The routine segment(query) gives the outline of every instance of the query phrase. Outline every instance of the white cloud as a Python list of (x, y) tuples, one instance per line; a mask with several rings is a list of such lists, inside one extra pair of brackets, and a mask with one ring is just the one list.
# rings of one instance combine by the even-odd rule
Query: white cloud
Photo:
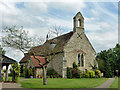
[(82, 9), (86, 7), (86, 5), (83, 1), (84, 0), (81, 0), (80, 2), (79, 0), (76, 4), (76, 1), (72, 2), (58, 2), (60, 3), (56, 2), (48, 3), (48, 7), (49, 5), (52, 9), (53, 8), (61, 10), (64, 10), (66, 13), (66, 11), (69, 12), (73, 12), (77, 13), (77, 12), (82, 10)]
[(92, 43), (97, 52), (100, 52), (101, 50), (110, 49), (108, 48), (113, 48), (117, 42), (118, 38), (118, 34), (117, 30), (112, 31), (108, 32), (110, 31), (101, 33), (100, 32), (96, 30), (95, 32), (88, 32), (87, 35), (89, 39)]
[(25, 7), (23, 11), (26, 12), (28, 13), (26, 14), (39, 15), (44, 13), (48, 13), (47, 12), (48, 7), (46, 3), (42, 1), (43, 2), (25, 2), (24, 5)]

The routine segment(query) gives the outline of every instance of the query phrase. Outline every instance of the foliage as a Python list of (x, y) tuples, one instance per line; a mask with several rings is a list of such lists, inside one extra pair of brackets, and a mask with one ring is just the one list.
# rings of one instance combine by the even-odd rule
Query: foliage
[(34, 75), (34, 69), (30, 67), (28, 71), (29, 77)]
[(78, 67), (74, 61), (73, 63), (73, 67), (74, 69), (78, 69)]
[(74, 68), (72, 70), (72, 78), (80, 78), (80, 71)]
[(95, 76), (96, 74), (100, 79), (101, 77), (101, 71), (100, 70), (96, 70), (95, 72)]
[(12, 76), (12, 81), (15, 82), (17, 82), (20, 75), (20, 67), (17, 62), (13, 64), (12, 65), (12, 66), (10, 70), (11, 70), (12, 74), (13, 78)]
[(24, 67), (23, 68), (23, 74), (25, 78), (28, 78), (28, 74), (29, 76), (28, 71), (28, 70), (26, 66)]
[(88, 71), (89, 77), (90, 78), (94, 78), (95, 76), (95, 72), (93, 71)]
[(89, 73), (82, 73), (81, 76), (81, 78), (89, 78)]
[(67, 68), (67, 78), (72, 78), (72, 68), (68, 67)]
[(6, 71), (5, 67), (2, 71), (4, 74)]
[(11, 47), (15, 49), (17, 49), (24, 53), (28, 51), (31, 47), (36, 46), (42, 44), (43, 40), (43, 38), (39, 37), (41, 38), (31, 37), (30, 38), (29, 32), (23, 29), (23, 26), (20, 27), (22, 28), (18, 28), (15, 26), (11, 27), (7, 27), (2, 31), (4, 35), (2, 37), (2, 45), (6, 47)]
[(78, 67), (74, 61), (73, 64), (73, 68), (67, 67), (67, 78), (80, 78), (80, 69), (79, 71)]
[(117, 73), (116, 70), (119, 70), (119, 73), (118, 73), (120, 76), (120, 44), (115, 44), (117, 45), (113, 48), (108, 50), (104, 50), (97, 54), (96, 59), (98, 63), (99, 69), (103, 74), (104, 72), (104, 76), (107, 77), (113, 77), (113, 74), (115, 76), (116, 75), (117, 77)]
[(48, 68), (47, 71), (47, 75), (51, 77), (49, 78), (54, 78), (59, 77), (58, 73), (52, 68)]
[(97, 70), (97, 66), (95, 65), (90, 64), (90, 67), (92, 67), (92, 70), (95, 71)]

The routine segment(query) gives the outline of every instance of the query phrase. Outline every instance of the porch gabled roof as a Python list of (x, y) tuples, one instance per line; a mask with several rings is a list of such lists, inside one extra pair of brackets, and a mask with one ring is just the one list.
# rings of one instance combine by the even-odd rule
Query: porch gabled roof
[[(16, 61), (4, 55), (2, 55), (2, 61), (0, 63), (2, 62), (2, 64), (12, 64), (16, 62)], [(1, 59), (0, 58), (0, 60), (1, 60)]]

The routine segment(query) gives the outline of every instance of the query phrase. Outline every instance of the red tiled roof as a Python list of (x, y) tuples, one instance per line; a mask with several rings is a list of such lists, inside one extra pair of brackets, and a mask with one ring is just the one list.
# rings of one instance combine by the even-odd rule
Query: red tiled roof
[[(41, 65), (39, 65), (39, 61), (32, 56), (28, 55), (25, 55), (19, 63), (25, 63), (29, 60), (31, 59), (32, 60), (35, 67), (41, 67)], [(44, 64), (46, 62), (46, 58), (44, 57), (38, 56), (34, 56), (40, 60), (41, 64)], [(47, 65), (48, 64), (44, 65), (47, 66)]]
[[(32, 56), (30, 56), (32, 60), (35, 67), (41, 67), (41, 65), (39, 65), (39, 61)], [(44, 57), (38, 56), (34, 56), (40, 60), (41, 64), (44, 64), (46, 62), (46, 58)], [(48, 64), (44, 65), (47, 66), (47, 65)]]
[(21, 60), (19, 63), (24, 63), (28, 61), (29, 58), (30, 60), (30, 55), (25, 55)]

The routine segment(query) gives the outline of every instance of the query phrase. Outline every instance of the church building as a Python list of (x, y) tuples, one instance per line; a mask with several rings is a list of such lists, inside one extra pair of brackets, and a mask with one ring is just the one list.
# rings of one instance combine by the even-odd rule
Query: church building
[(66, 78), (66, 73), (67, 67), (72, 67), (74, 61), (77, 64), (81, 71), (93, 70), (92, 69), (91, 64), (92, 66), (96, 65), (97, 67), (97, 61), (96, 63), (95, 57), (96, 53), (95, 50), (87, 37), (85, 33), (84, 24), (84, 18), (80, 12), (78, 12), (73, 19), (73, 23), (74, 27), (73, 26), (73, 31), (70, 32), (54, 38), (46, 41), (43, 45), (37, 46), (30, 49), (28, 53), (32, 53), (31, 52), (35, 54), (35, 56), (50, 55), (52, 56), (47, 58), (48, 60), (51, 59), (51, 60), (47, 66), (47, 68), (52, 68), (56, 71), (57, 71), (59, 75), (60, 75), (64, 78)]

